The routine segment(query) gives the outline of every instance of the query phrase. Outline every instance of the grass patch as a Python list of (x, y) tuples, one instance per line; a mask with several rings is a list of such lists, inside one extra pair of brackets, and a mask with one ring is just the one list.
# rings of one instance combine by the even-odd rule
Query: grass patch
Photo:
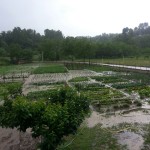
[(141, 87), (146, 85), (143, 83), (116, 83), (111, 86), (117, 89), (126, 89), (136, 87)]
[(52, 64), (52, 65), (41, 66), (37, 68), (33, 71), (34, 74), (38, 74), (51, 73), (63, 73), (67, 72), (67, 70), (64, 66), (59, 64), (60, 65), (56, 64)]
[(78, 77), (74, 78), (68, 81), (71, 82), (76, 82), (89, 81), (88, 77)]
[[(109, 59), (91, 59), (91, 62), (96, 63), (100, 63), (113, 64), (124, 65), (139, 66), (148, 66), (149, 68), (150, 64), (150, 58), (148, 57), (139, 57), (125, 58), (121, 57), (123, 58)], [(88, 62), (88, 60), (85, 61)]]
[(146, 148), (141, 150), (148, 150), (150, 146), (150, 124), (148, 124), (144, 126), (143, 129), (145, 132), (144, 137), (143, 135), (144, 139), (144, 148)]
[(95, 65), (91, 65), (80, 63), (65, 63), (65, 66), (70, 70), (81, 70), (86, 69), (98, 72), (104, 71), (108, 71), (112, 70), (109, 66), (105, 66)]
[(27, 64), (29, 65), (26, 64), (24, 65), (16, 65), (2, 66), (0, 68), (0, 73), (1, 75), (5, 74), (18, 73), (31, 72), (39, 65), (37, 64)]
[[(67, 142), (66, 142), (57, 149), (61, 150), (59, 149), (72, 150), (121, 150), (122, 148), (117, 142), (117, 141), (109, 131), (100, 127), (100, 125), (98, 125), (92, 128), (84, 127), (79, 129), (77, 135), (71, 135), (67, 137), (66, 138)], [(71, 143), (69, 142), (72, 141)]]
[(52, 86), (60, 85), (64, 85), (66, 83), (63, 81), (60, 81), (56, 82), (43, 82), (31, 83), (31, 85), (41, 86), (45, 86), (54, 85)]
[(95, 81), (100, 81), (104, 83), (111, 83), (122, 82), (126, 82), (127, 80), (128, 79), (124, 79), (117, 76), (94, 76), (96, 77), (92, 77), (90, 78), (97, 80)]

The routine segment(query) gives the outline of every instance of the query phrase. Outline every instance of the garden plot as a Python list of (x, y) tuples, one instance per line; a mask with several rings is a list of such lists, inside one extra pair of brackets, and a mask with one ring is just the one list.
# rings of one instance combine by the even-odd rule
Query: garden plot
[(24, 73), (16, 73), (4, 75), (0, 75), (0, 83), (4, 83), (7, 82), (5, 83), (10, 82), (15, 82), (13, 81), (17, 82), (20, 81), (24, 81), (25, 79), (29, 77), (30, 73), (28, 72)]
[[(124, 79), (120, 79), (119, 77), (113, 76), (96, 76), (92, 77), (89, 77), (89, 80), (87, 81), (83, 81), (80, 79), (85, 79), (83, 78), (74, 78), (70, 81), (74, 81), (72, 83), (78, 91), (82, 92), (83, 93), (88, 97), (91, 102), (91, 103), (95, 110), (96, 110), (102, 113), (113, 113), (119, 110), (134, 109), (137, 107), (141, 106), (141, 102), (138, 102), (140, 101), (133, 99), (135, 98), (125, 92), (111, 87), (110, 82), (111, 84), (111, 81), (115, 83), (115, 81), (118, 82), (124, 81)], [(79, 79), (79, 81), (81, 80), (81, 82), (78, 82)], [(114, 78), (114, 82), (113, 80)], [(106, 81), (108, 82), (105, 82)]]
[[(117, 126), (125, 122), (131, 124), (138, 123), (141, 125), (149, 123), (150, 117), (150, 111), (148, 105), (148, 103), (141, 106), (141, 102), (143, 103), (140, 98), (135, 89), (131, 89), (131, 92), (125, 90), (135, 87), (142, 87), (144, 83), (135, 81), (137, 80), (132, 80), (128, 79), (130, 75), (128, 74), (119, 73), (115, 74), (114, 71), (112, 74), (106, 73), (102, 73), (102, 72), (98, 74), (94, 72), (86, 70), (72, 70), (67, 73), (55, 74), (32, 75), (26, 80), (25, 84), (29, 86), (28, 93), (31, 89), (31, 85), (33, 90), (35, 87), (43, 89), (45, 84), (49, 83), (50, 85), (44, 87), (52, 88), (50, 86), (60, 86), (62, 81), (68, 82), (69, 80), (69, 84), (75, 87), (78, 91), (83, 93), (88, 96), (91, 101), (91, 106), (92, 112), (90, 117), (86, 119), (87, 126), (92, 130), (96, 125), (101, 124), (101, 129), (105, 129), (111, 132), (113, 126)], [(127, 145), (128, 150), (133, 150), (133, 148), (137, 150), (141, 149), (144, 143), (144, 139), (141, 134), (135, 132), (127, 128), (122, 128), (120, 132), (116, 131), (116, 133), (112, 132), (114, 137), (119, 141), (117, 142), (123, 145)], [(136, 142), (139, 144), (133, 147)], [(139, 126), (139, 132), (142, 130)], [(146, 88), (147, 92), (150, 89)], [(122, 144), (122, 139), (125, 139)], [(121, 86), (124, 88), (117, 88)], [(143, 88), (145, 89), (145, 85)], [(139, 102), (140, 99), (140, 104)]]
[[(67, 81), (73, 78), (77, 77), (81, 77), (94, 76), (96, 75), (96, 73), (92, 71), (82, 70), (84, 71), (76, 70), (74, 71), (70, 71), (67, 73), (61, 73), (45, 74), (40, 74), (32, 75), (32, 78), (30, 80), (31, 84), (33, 83), (48, 82), (54, 83), (57, 82), (63, 81)], [(28, 83), (30, 84), (29, 81)]]
[[(134, 124), (132, 123), (148, 124), (150, 119), (150, 105), (142, 100), (140, 99), (143, 97), (148, 97), (149, 95), (149, 86), (142, 86), (146, 84), (142, 84), (144, 83), (128, 79), (130, 75), (128, 73), (127, 76), (128, 76), (126, 79), (126, 74), (106, 74), (100, 73), (100, 76), (89, 77), (92, 80), (78, 82), (74, 82), (72, 83), (76, 88), (79, 91), (85, 93), (91, 101), (91, 106), (92, 113), (90, 117), (91, 118), (86, 119), (88, 127), (92, 128), (99, 124), (101, 124), (103, 128), (108, 128), (108, 127), (112, 128), (112, 126), (117, 126), (122, 123), (126, 122), (127, 123)], [(141, 149), (144, 144), (144, 142), (143, 135), (140, 134), (125, 128), (121, 130), (121, 132), (117, 132), (113, 133), (116, 138), (121, 145), (127, 145), (127, 149), (132, 150), (141, 150)], [(121, 142), (123, 138), (125, 139), (124, 142)], [(143, 129), (139, 128), (139, 132)], [(135, 145), (135, 142), (139, 143)], [(92, 82), (90, 84), (90, 81), (94, 81)], [(120, 131), (119, 129), (117, 130)]]
[[(97, 74), (97, 73), (92, 71), (86, 70), (72, 70), (67, 73), (59, 73), (43, 74), (36, 74), (30, 75), (28, 79), (27, 78), (23, 86), (23, 93), (26, 94), (31, 91), (46, 90), (52, 86), (51, 84), (57, 85), (57, 83), (61, 83), (68, 82), (68, 80), (69, 80), (76, 77), (81, 77), (96, 76)], [(40, 86), (41, 85), (43, 86)]]
[(1, 66), (0, 71), (0, 83), (4, 83), (18, 81), (23, 81), (27, 78), (29, 77), (29, 76), (35, 68), (36, 68), (40, 65), (36, 64), (34, 65), (33, 63), (32, 65), (30, 64), (28, 65), (19, 65), (7, 66), (3, 67), (5, 66)]
[(19, 74), (28, 72), (32, 72), (33, 70), (39, 66), (39, 64), (30, 64), (26, 65), (19, 65), (5, 66), (1, 66), (0, 69), (0, 75), (15, 74), (13, 73), (17, 74), (19, 73)]
[[(26, 78), (23, 87), (23, 92), (29, 99), (36, 100), (42, 98), (43, 94), (44, 94), (49, 98), (50, 93), (63, 86), (67, 83), (75, 88), (80, 92), (88, 96), (91, 101), (91, 108), (92, 112), (90, 117), (86, 119), (86, 128), (82, 130), (84, 134), (78, 134), (74, 141), (78, 142), (77, 143), (77, 148), (76, 148), (74, 144), (70, 144), (70, 149), (80, 149), (78, 146), (80, 145), (79, 140), (84, 145), (88, 145), (83, 142), (84, 139), (86, 142), (87, 133), (88, 131), (90, 136), (88, 143), (90, 143), (88, 146), (92, 145), (91, 149), (98, 147), (102, 147), (108, 149), (108, 143), (110, 143), (109, 146), (112, 146), (112, 141), (108, 142), (110, 137), (112, 136), (116, 142), (116, 144), (127, 145), (128, 150), (140, 150), (144, 142), (144, 139), (141, 134), (133, 131), (127, 127), (120, 128), (119, 125), (125, 122), (131, 124), (137, 123), (141, 124), (145, 124), (149, 123), (150, 117), (150, 107), (148, 107), (148, 102), (141, 107), (137, 106), (141, 96), (136, 94), (141, 90), (145, 89), (145, 86), (139, 86), (135, 80), (134, 82), (127, 78), (123, 78), (127, 75), (123, 73), (116, 73), (102, 72), (98, 73), (88, 70), (71, 70), (66, 73), (55, 73), (33, 74)], [(135, 90), (137, 89), (127, 91), (125, 90), (135, 87), (137, 86), (141, 89)], [(118, 88), (113, 86), (116, 85), (125, 85), (128, 87)], [(102, 143), (98, 144), (100, 139)], [(139, 143), (133, 147), (136, 142)], [(141, 129), (139, 125), (139, 133)], [(107, 141), (104, 145), (103, 141)], [(147, 87), (146, 89), (148, 91), (150, 90)], [(115, 130), (113, 126), (117, 127)], [(107, 137), (105, 136), (107, 133)], [(81, 137), (81, 135), (85, 135)], [(89, 141), (93, 141), (91, 143)], [(146, 92), (144, 93), (150, 93)], [(75, 140), (78, 139), (78, 141)]]

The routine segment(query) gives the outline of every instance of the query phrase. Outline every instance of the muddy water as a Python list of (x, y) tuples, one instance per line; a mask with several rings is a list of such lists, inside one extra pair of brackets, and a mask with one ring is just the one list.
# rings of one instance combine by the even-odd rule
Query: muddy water
[(132, 150), (141, 150), (142, 146), (144, 142), (143, 137), (140, 135), (133, 132), (131, 132), (125, 131), (127, 132), (120, 133), (116, 135), (117, 140), (118, 138), (118, 143), (122, 145), (126, 145), (127, 147), (127, 149)]
[[(109, 127), (116, 126), (122, 123), (128, 123), (132, 124), (136, 123), (143, 124), (148, 124), (150, 121), (150, 110), (143, 111), (143, 109), (136, 111), (132, 111), (128, 113), (124, 114), (108, 115), (107, 116), (103, 114), (99, 114), (99, 113), (93, 110), (93, 111), (90, 117), (86, 119), (88, 127), (93, 127), (98, 124), (101, 124), (103, 128), (104, 127)], [(126, 145), (126, 148), (129, 150), (141, 150), (142, 147), (144, 142), (142, 135), (140, 134), (128, 131), (125, 129), (124, 129), (119, 133), (114, 133), (114, 135), (117, 139), (119, 144), (124, 145)], [(147, 109), (148, 105), (146, 103), (143, 107), (145, 108), (146, 107)]]
[(87, 123), (88, 127), (93, 127), (97, 124), (102, 124), (102, 127), (110, 127), (115, 126), (121, 123), (139, 123), (146, 124), (150, 122), (150, 113), (147, 109), (148, 112), (146, 113), (141, 110), (138, 111), (132, 112), (131, 112), (127, 114), (115, 115), (107, 116), (97, 113), (99, 112), (93, 111), (92, 113), (90, 117), (91, 118), (87, 118)]
[(147, 102), (143, 102), (142, 107), (144, 109), (149, 109), (150, 111), (150, 104)]
[(33, 139), (30, 132), (26, 132), (26, 133), (19, 132), (15, 129), (3, 128), (0, 127), (0, 150), (35, 150), (36, 148), (36, 144), (39, 143), (40, 139)]

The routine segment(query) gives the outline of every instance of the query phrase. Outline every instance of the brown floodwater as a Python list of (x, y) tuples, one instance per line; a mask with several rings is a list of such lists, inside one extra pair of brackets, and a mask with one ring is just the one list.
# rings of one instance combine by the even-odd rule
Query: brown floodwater
[(144, 141), (142, 136), (133, 132), (126, 131), (121, 133), (120, 133), (115, 136), (118, 140), (118, 143), (122, 145), (126, 145), (126, 148), (129, 150), (141, 150), (141, 149), (143, 145)]
[[(109, 127), (118, 126), (119, 124), (126, 123), (133, 124), (137, 123), (142, 125), (143, 124), (148, 124), (150, 121), (150, 115), (149, 104), (148, 106), (146, 102), (140, 110), (136, 109), (132, 111), (127, 112), (123, 114), (120, 114), (118, 113), (114, 115), (111, 115), (101, 114), (93, 110), (91, 115), (90, 117), (86, 119), (87, 126), (91, 128), (98, 124), (101, 124), (102, 127)], [(144, 140), (141, 134), (132, 132), (133, 131), (128, 131), (125, 129), (122, 130), (122, 131), (118, 133), (114, 133), (115, 138), (117, 138), (119, 144), (124, 145), (126, 145), (126, 149), (131, 150), (141, 150), (142, 146), (143, 146)]]
[(90, 117), (86, 119), (88, 127), (93, 127), (98, 124), (102, 124), (102, 127), (110, 127), (115, 126), (121, 123), (139, 123), (146, 124), (150, 122), (150, 112), (148, 109), (147, 112), (142, 111), (144, 110), (140, 110), (138, 111), (132, 111), (128, 113), (124, 114), (108, 115), (101, 114), (95, 111), (93, 111)]

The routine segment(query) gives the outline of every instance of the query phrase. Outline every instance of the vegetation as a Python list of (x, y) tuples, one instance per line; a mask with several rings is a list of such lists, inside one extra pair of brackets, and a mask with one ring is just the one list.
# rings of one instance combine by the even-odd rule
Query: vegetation
[(71, 82), (77, 82), (88, 81), (89, 80), (88, 77), (78, 77), (74, 78), (68, 81)]
[(92, 59), (101, 59), (103, 63), (103, 58), (123, 58), (121, 62), (124, 62), (126, 57), (133, 57), (138, 59), (139, 55), (144, 57), (149, 58), (150, 51), (150, 46), (149, 42), (150, 36), (150, 26), (146, 23), (140, 23), (138, 27), (131, 29), (127, 27), (122, 30), (122, 33), (118, 34), (104, 34), (93, 37), (64, 37), (61, 31), (58, 31), (47, 29), (44, 30), (44, 35), (41, 35), (32, 29), (21, 29), (20, 27), (16, 27), (11, 31), (4, 31), (0, 33), (0, 56), (4, 58), (1, 64), (8, 64), (5, 58), (9, 58), (9, 62), (13, 64), (17, 64), (21, 63), (30, 62), (34, 60), (39, 61), (48, 61), (69, 60), (74, 61), (75, 59), (79, 59), (85, 61), (87, 58), (90, 63)]
[(21, 65), (16, 65), (2, 66), (0, 68), (0, 75), (11, 74), (15, 73), (13, 74), (21, 73), (19, 74), (23, 73), (32, 72), (32, 70), (36, 69), (34, 68), (38, 66), (38, 64), (34, 65), (35, 64), (23, 64)]
[[(144, 66), (149, 67), (150, 65), (150, 60), (149, 55), (143, 56), (142, 54), (139, 56), (123, 57), (124, 56), (117, 58), (110, 58), (96, 59), (92, 59), (90, 60), (92, 64), (93, 63), (99, 63), (114, 64), (122, 65), (133, 66)], [(87, 60), (84, 60), (88, 62), (88, 58)]]
[(16, 83), (0, 83), (0, 99), (4, 100), (7, 96), (8, 95), (13, 98), (17, 96), (22, 94), (22, 83), (14, 82)]
[(37, 68), (32, 72), (35, 74), (51, 73), (63, 73), (67, 72), (66, 68), (62, 65), (55, 64), (53, 65), (42, 66)]
[[(122, 148), (117, 142), (113, 135), (108, 129), (103, 128), (102, 129), (100, 125), (98, 125), (92, 128), (84, 127), (83, 127), (79, 129), (77, 135), (71, 135), (67, 137), (66, 136), (67, 142), (60, 146), (58, 149), (75, 150), (73, 149), (82, 150), (92, 150), (90, 149), (99, 150), (117, 150), (121, 150)], [(73, 141), (70, 143), (68, 142)]]
[(102, 106), (103, 105), (111, 106), (113, 104), (129, 102), (130, 104), (131, 100), (127, 99), (122, 99), (123, 95), (123, 94), (119, 92), (119, 91), (104, 87), (104, 85), (102, 84), (96, 83), (92, 83), (94, 84), (75, 84), (75, 86), (77, 89), (78, 90), (82, 93), (87, 96), (93, 105), (98, 105)]
[[(98, 125), (92, 128), (80, 126), (89, 110), (89, 99), (96, 110), (101, 110), (105, 112), (113, 110), (127, 109), (132, 106), (136, 106), (140, 107), (142, 104), (142, 100), (132, 100), (124, 95), (119, 90), (115, 90), (104, 85), (110, 83), (114, 88), (128, 90), (129, 93), (138, 92), (141, 99), (144, 98), (150, 97), (150, 88), (146, 85), (150, 85), (150, 76), (145, 74), (129, 73), (125, 76), (117, 75), (109, 76), (107, 71), (116, 70), (111, 68), (112, 67), (92, 65), (92, 62), (120, 64), (139, 66), (149, 66), (150, 64), (149, 56), (150, 52), (150, 46), (149, 42), (150, 36), (150, 26), (146, 23), (142, 23), (134, 29), (124, 28), (120, 34), (104, 34), (94, 37), (64, 37), (61, 31), (58, 31), (46, 29), (43, 36), (31, 29), (22, 29), (17, 27), (10, 31), (0, 33), (0, 65), (7, 65), (12, 64), (9, 66), (1, 66), (0, 71), (1, 79), (5, 78), (8, 74), (7, 78), (11, 78), (10, 74), (35, 73), (33, 74), (56, 73), (66, 73), (68, 69), (87, 69), (99, 72), (103, 72), (104, 76), (90, 77), (96, 80), (96, 83), (88, 84), (75, 83), (82, 81), (88, 81), (88, 77), (78, 77), (70, 80), (78, 91), (68, 88), (57, 89), (57, 87), (62, 87), (61, 83), (55, 83), (58, 85), (53, 88), (46, 91), (31, 92), (26, 96), (22, 96), (22, 83), (8, 83), (0, 84), (0, 126), (13, 128), (15, 127), (19, 130), (25, 132), (27, 128), (32, 128), (32, 137), (41, 137), (41, 142), (40, 147), (45, 150), (62, 149), (70, 150), (73, 149), (85, 150), (90, 149), (115, 149), (122, 149), (117, 143), (116, 139), (108, 129), (102, 128)], [(70, 60), (64, 63), (65, 65), (54, 64), (21, 65), (23, 63), (29, 63), (33, 61), (43, 62), (46, 61), (60, 61), (62, 60)], [(35, 85), (51, 85), (51, 83), (45, 82), (33, 83)], [(147, 143), (149, 143), (149, 132), (145, 138)], [(83, 63), (73, 63), (77, 60)]]
[(42, 136), (42, 142), (39, 146), (44, 150), (52, 150), (56, 149), (58, 145), (62, 143), (63, 137), (76, 132), (77, 128), (79, 127), (83, 120), (85, 115), (89, 110), (89, 102), (85, 96), (77, 94), (77, 92), (69, 88), (63, 88), (62, 90), (56, 91), (51, 94), (50, 95), (49, 99), (45, 98), (42, 99), (44, 100), (39, 100), (33, 101), (29, 100), (24, 97), (18, 97), (14, 99), (8, 99), (10, 98), (5, 99), (4, 104), (0, 106), (0, 125), (3, 127), (8, 127), (12, 128), (16, 127), (19, 130), (25, 132), (28, 127), (32, 128), (32, 135), (33, 137), (37, 137)]
[(82, 63), (77, 62), (79, 63), (71, 63), (65, 62), (64, 65), (68, 68), (66, 69), (73, 70), (81, 70), (85, 69), (92, 70), (98, 72), (104, 71), (108, 71), (113, 70), (109, 68), (111, 67), (105, 66), (97, 65), (99, 66), (90, 64), (84, 63), (86, 64)]
[(126, 82), (127, 80), (119, 77), (117, 76), (94, 76), (96, 77), (92, 77), (90, 78), (97, 80), (95, 81), (100, 81), (104, 83), (109, 83), (122, 82)]
[(112, 86), (117, 89), (121, 89), (135, 87), (144, 86), (146, 84), (142, 83), (115, 83), (117, 84), (113, 84)]

